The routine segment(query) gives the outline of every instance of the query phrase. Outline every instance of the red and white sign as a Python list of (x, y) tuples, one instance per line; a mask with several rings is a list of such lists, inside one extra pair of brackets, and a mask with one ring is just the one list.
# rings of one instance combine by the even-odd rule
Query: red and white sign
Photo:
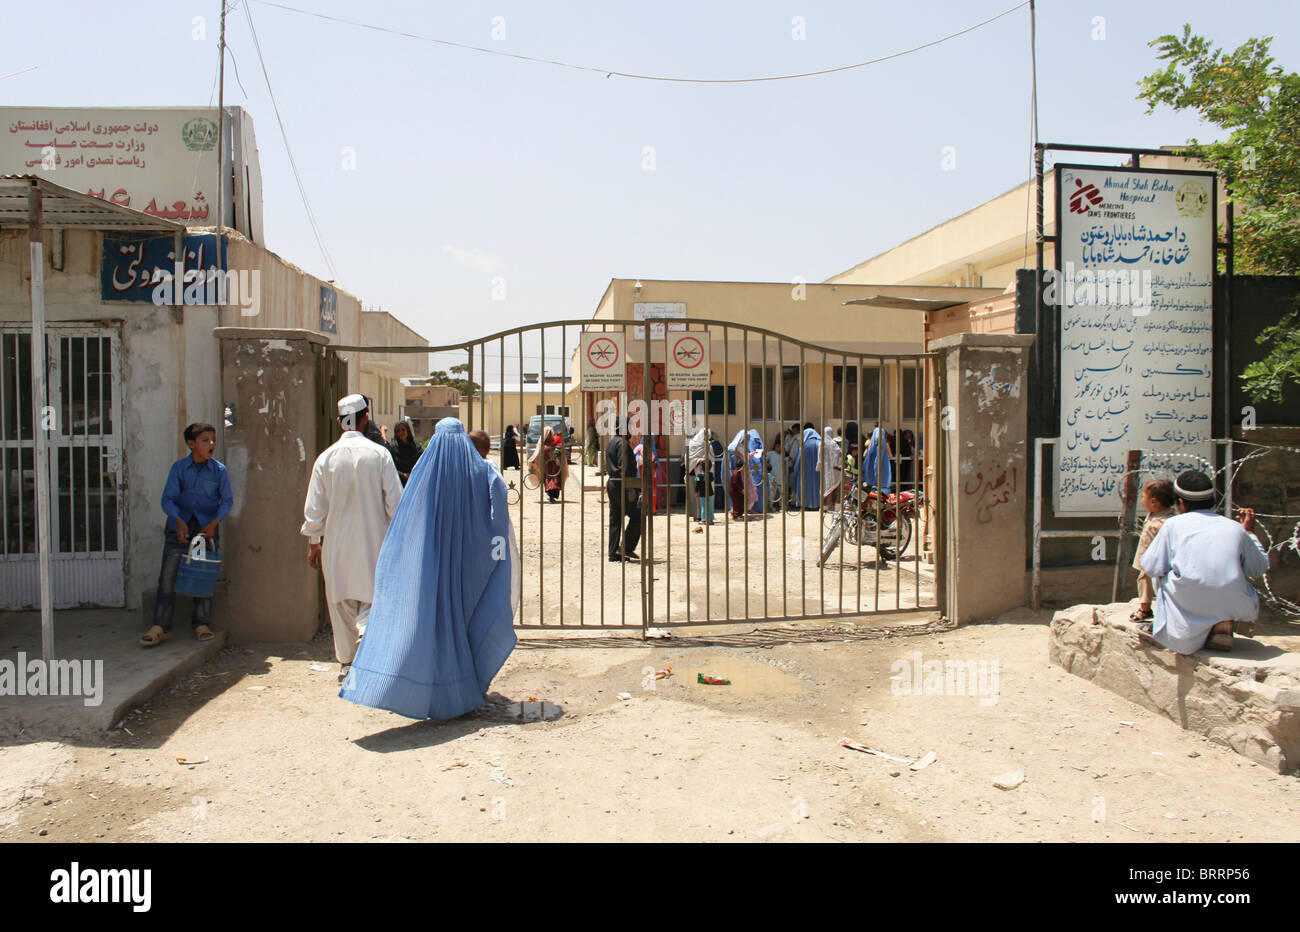
[(666, 386), (668, 390), (697, 391), (708, 390), (710, 386), (710, 334), (706, 331), (688, 331), (667, 333), (666, 374)]
[(583, 391), (622, 391), (626, 390), (625, 368), (624, 333), (611, 331), (607, 332), (589, 331), (581, 335), (581, 386)]

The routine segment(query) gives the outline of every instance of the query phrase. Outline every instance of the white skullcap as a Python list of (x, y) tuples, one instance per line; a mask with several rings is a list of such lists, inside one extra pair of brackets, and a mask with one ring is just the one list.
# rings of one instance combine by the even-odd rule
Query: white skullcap
[(364, 397), (360, 394), (350, 394), (338, 401), (338, 412), (340, 417), (355, 414), (367, 409), (367, 404)]
[(1210, 488), (1202, 490), (1187, 490), (1178, 483), (1181, 476), (1174, 483), (1174, 490), (1176, 495), (1184, 500), (1193, 502), (1212, 501), (1215, 496), (1215, 491), (1212, 482)]

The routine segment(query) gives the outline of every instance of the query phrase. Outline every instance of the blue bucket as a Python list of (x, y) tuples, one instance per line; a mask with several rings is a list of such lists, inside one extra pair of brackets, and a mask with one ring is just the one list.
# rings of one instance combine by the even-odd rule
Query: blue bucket
[(222, 565), (221, 555), (214, 550), (207, 550), (206, 539), (201, 535), (196, 535), (191, 542), (189, 552), (182, 560), (179, 566), (174, 589), (176, 593), (192, 597), (209, 598), (213, 596)]

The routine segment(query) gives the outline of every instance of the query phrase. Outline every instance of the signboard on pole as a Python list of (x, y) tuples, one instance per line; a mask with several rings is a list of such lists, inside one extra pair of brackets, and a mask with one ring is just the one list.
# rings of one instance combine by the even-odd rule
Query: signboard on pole
[[(633, 306), (635, 320), (651, 320), (655, 321), (668, 320), (679, 321), (671, 323), (650, 323), (650, 335), (652, 340), (663, 340), (667, 331), (686, 331), (686, 324), (683, 322), (686, 316), (686, 304), (681, 302), (655, 303), (638, 303)], [(634, 340), (644, 340), (646, 327), (638, 326), (633, 328)]]
[(624, 335), (621, 331), (598, 332), (589, 330), (581, 335), (581, 387), (583, 391), (626, 391)]
[(667, 334), (666, 373), (666, 386), (669, 391), (707, 391), (710, 386), (710, 335), (708, 331), (689, 331)]
[(1046, 278), (1043, 299), (1058, 310), (1060, 325), (1060, 438), (1057, 448), (1056, 514), (1114, 516), (1120, 506), (1127, 450), (1143, 450), (1145, 467), (1172, 476), (1186, 469), (1203, 469), (1210, 461), (1213, 328), (1213, 284), (1215, 267), (1216, 177), (1214, 173), (1057, 165), (1058, 268)]

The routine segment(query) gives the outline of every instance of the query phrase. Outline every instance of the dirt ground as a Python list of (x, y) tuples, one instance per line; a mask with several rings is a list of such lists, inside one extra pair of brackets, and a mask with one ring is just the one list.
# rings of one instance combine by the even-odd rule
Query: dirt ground
[[(0, 841), (426, 841), (636, 840), (677, 841), (1299, 841), (1300, 778), (1277, 775), (1048, 664), (1048, 613), (1020, 610), (995, 623), (950, 630), (924, 619), (719, 630), (706, 636), (695, 630), (666, 641), (548, 637), (522, 642), (498, 677), (487, 709), (452, 722), (416, 723), (340, 700), (328, 640), (272, 652), (235, 647), (158, 697), (105, 739), (64, 744), (39, 741), (0, 748)], [(934, 659), (997, 666), (997, 687), (974, 695), (905, 695), (906, 665)], [(922, 770), (839, 746), (841, 736), (911, 761), (933, 751), (937, 759)], [(1022, 769), (1025, 782), (1008, 791), (994, 787), (995, 777)], [(698, 671), (730, 677), (731, 686), (697, 685)]]
[[(822, 546), (824, 516), (817, 511), (752, 514), (734, 521), (725, 510), (716, 511), (715, 524), (699, 530), (680, 507), (672, 513), (650, 516), (652, 544), (638, 543), (636, 554), (652, 558), (655, 624), (773, 618), (934, 607), (933, 566), (917, 559), (920, 533), (914, 532), (900, 560), (881, 561), (873, 547), (857, 542), (835, 549), (822, 568), (817, 565)], [(542, 491), (523, 489), (520, 502), (509, 509), (521, 552), (523, 624), (616, 626), (641, 624), (641, 567), (637, 564), (610, 564), (607, 559), (609, 505), (597, 488), (583, 489), (576, 465), (560, 504), (544, 504)], [(519, 473), (511, 469), (505, 475), (507, 482), (519, 482)], [(596, 483), (595, 470), (588, 470), (588, 483)]]

